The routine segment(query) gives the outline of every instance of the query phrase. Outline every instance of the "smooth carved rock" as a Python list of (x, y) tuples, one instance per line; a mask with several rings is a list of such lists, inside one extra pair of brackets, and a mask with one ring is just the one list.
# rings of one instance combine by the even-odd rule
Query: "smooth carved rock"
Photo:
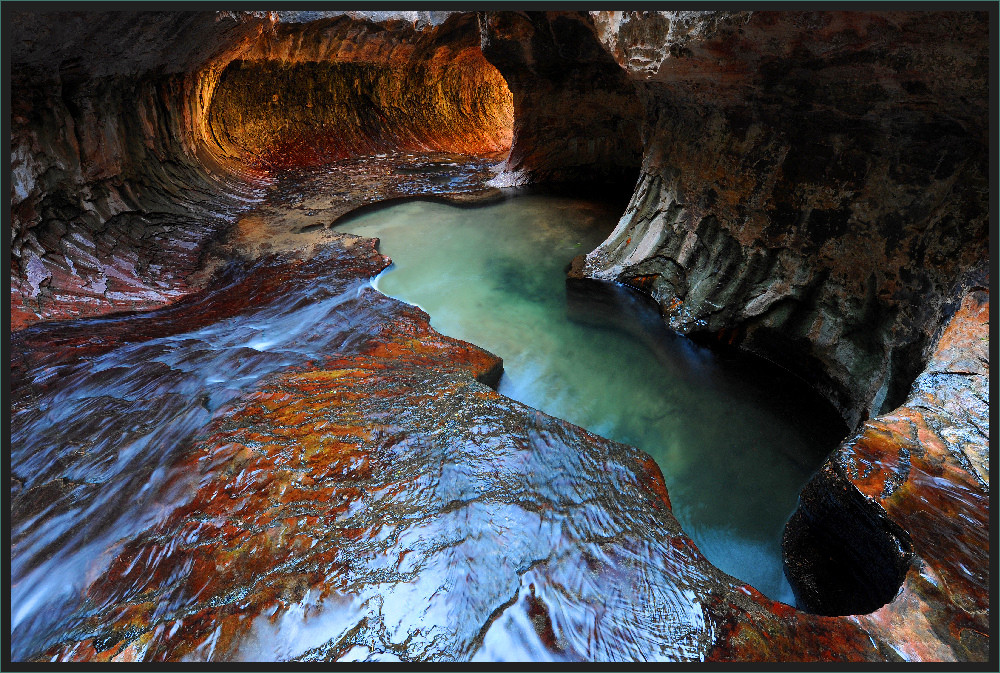
[(251, 181), (261, 176), (212, 151), (205, 116), (220, 66), (261, 36), (274, 20), (267, 13), (89, 12), (44, 13), (12, 11), (11, 85), (12, 173), (11, 233), (11, 330), (16, 330), (35, 322), (158, 307), (201, 289), (204, 278), (198, 279), (201, 245), (233, 222), (234, 214), (260, 198)]
[(479, 28), (474, 14), (454, 14), (433, 28), (419, 29), (399, 21), (377, 24), (344, 17), (314, 21), (304, 25), (280, 23), (251, 50), (229, 65), (221, 76), (210, 113), (215, 139), (254, 164), (277, 167), (315, 165), (350, 157), (390, 151), (447, 151), (483, 156), (506, 151), (510, 148), (513, 106), (506, 82), (481, 53)]
[[(773, 602), (712, 567), (679, 528), (657, 468), (645, 455), (510, 401), (489, 389), (501, 372), (496, 356), (433, 332), (424, 313), (374, 293), (365, 281), (388, 264), (370, 241), (334, 234), (325, 226), (352, 208), (384, 198), (446, 191), (389, 157), (338, 164), (343, 188), (331, 196), (306, 178), (272, 184), (268, 202), (238, 218), (264, 196), (263, 171), (244, 166), (246, 139), (214, 136), (208, 107), (226, 77), (232, 101), (248, 101), (246, 75), (277, 77), (286, 62), (295, 82), (360, 72), (391, 103), (386, 76), (405, 61), (424, 83), (443, 73), (438, 56), (488, 72), (469, 46), (471, 18), (452, 15), (330, 17), (283, 28), (277, 14), (137, 13), (97, 21), (82, 13), (16, 16), (13, 77), (12, 318), (14, 330), (39, 320), (175, 304), (155, 312), (21, 329), (12, 336), (12, 594), (24, 601), (43, 589), (52, 611), (14, 610), (12, 658), (21, 660), (440, 659), (803, 661), (985, 660), (989, 653), (988, 295), (986, 286), (987, 21), (976, 13), (669, 12), (503, 13), (479, 14), (484, 53), (511, 84), (515, 118), (507, 181), (621, 178), (644, 156), (641, 180), (617, 231), (573, 272), (631, 284), (655, 297), (671, 325), (761, 353), (814, 380), (859, 428), (809, 485), (785, 536), (789, 575), (812, 614)], [(324, 326), (278, 354), (255, 341), (227, 345), (237, 358), (216, 357), (214, 323), (260, 319), (291, 294), (326, 311)], [(469, 201), (488, 197), (485, 165), (473, 162), (451, 174)], [(288, 90), (278, 110), (303, 123), (315, 117), (309, 97)], [(469, 139), (420, 121), (415, 143)], [(79, 527), (55, 536), (45, 526), (74, 511), (86, 512)], [(169, 338), (189, 331), (202, 343), (180, 356)], [(207, 389), (198, 366), (238, 379)], [(469, 101), (462, 83), (444, 85), (443, 99)], [(217, 275), (204, 257), (234, 261)], [(93, 395), (64, 395), (69, 382)], [(341, 66), (318, 65), (336, 51)]]
[[(500, 362), (486, 352), (433, 333), (425, 314), (367, 289), (325, 337), (352, 346), (272, 375), (227, 406), (171, 468), (162, 490), (187, 492), (187, 496), (147, 529), (135, 531), (86, 590), (82, 605), (60, 621), (58, 633), (73, 634), (38, 657), (79, 660), (276, 659), (434, 659), (697, 660), (720, 655), (729, 624), (791, 631), (818, 618), (798, 613), (783, 621), (770, 613), (777, 606), (710, 566), (673, 519), (658, 467), (637, 450), (603, 439), (500, 396), (477, 381), (496, 382)], [(338, 259), (338, 280), (324, 291), (334, 296), (386, 263), (372, 249), (347, 236), (307, 262), (262, 265), (247, 277), (248, 287), (273, 287), (272, 274), (293, 290)], [(837, 636), (845, 641), (835, 657), (876, 658), (868, 638), (853, 626)]]
[[(913, 534), (918, 557), (899, 596), (871, 616), (821, 618), (775, 603), (713, 568), (677, 526), (657, 467), (639, 451), (602, 439), (500, 396), (477, 381), (496, 381), (499, 361), (479, 349), (434, 334), (421, 311), (371, 293), (350, 325), (378, 326), (356, 349), (273, 375), (226, 410), (175, 467), (174, 475), (199, 475), (191, 497), (160, 522), (134, 536), (86, 593), (86, 600), (67, 630), (78, 635), (43, 656), (78, 660), (277, 659), (734, 660), (982, 659), (987, 612), (982, 590), (989, 554), (981, 535), (982, 490), (973, 473), (938, 452), (911, 462), (911, 475), (888, 496), (878, 471), (857, 484)], [(948, 360), (981, 354), (986, 309), (981, 294), (970, 299), (943, 339)], [(942, 467), (956, 484), (954, 469), (964, 470), (966, 489), (948, 506), (925, 507), (941, 490), (926, 490)], [(861, 459), (863, 447), (877, 446), (884, 463), (886, 442), (867, 438), (897, 421), (879, 418), (836, 462)], [(353, 254), (376, 260), (371, 249), (355, 245)], [(321, 255), (294, 274), (331, 260)], [(944, 519), (954, 535), (938, 537)], [(951, 628), (952, 640), (941, 636), (940, 623)], [(912, 403), (927, 403), (919, 392)]]
[[(647, 111), (642, 177), (617, 231), (587, 258), (584, 275), (633, 285), (651, 294), (674, 329), (733, 341), (814, 381), (854, 427), (864, 418), (891, 410), (902, 402), (964, 282), (979, 282), (987, 258), (988, 226), (987, 145), (985, 141), (987, 40), (985, 15), (974, 13), (753, 12), (749, 13), (601, 13), (594, 13), (598, 34), (637, 85)], [(656, 53), (637, 59), (648, 44), (658, 44)]]
[[(970, 290), (945, 330), (925, 371), (918, 377), (904, 406), (866, 423), (857, 435), (838, 449), (803, 494), (800, 507), (786, 528), (785, 544), (790, 580), (810, 606), (819, 611), (850, 611), (864, 600), (858, 593), (845, 594), (840, 590), (855, 584), (840, 577), (846, 571), (861, 576), (866, 585), (886, 580), (877, 575), (903, 556), (902, 575), (880, 589), (889, 591), (891, 602), (870, 614), (850, 618), (888, 643), (894, 651), (907, 660), (984, 661), (989, 657), (989, 493), (988, 370), (989, 291), (981, 288)], [(877, 519), (868, 525), (879, 529), (862, 538), (853, 534), (859, 520), (840, 504), (850, 496)], [(886, 536), (903, 532), (898, 549), (866, 550), (862, 544), (879, 534)]]
[[(346, 161), (330, 173), (279, 181), (258, 208), (244, 216), (214, 253), (233, 260), (211, 279), (212, 290), (195, 293), (159, 311), (107, 317), (96, 321), (49, 322), (12, 334), (12, 454), (12, 604), (18, 617), (12, 626), (18, 659), (79, 605), (80, 593), (100, 574), (116, 541), (125, 539), (171, 509), (180, 491), (168, 485), (170, 469), (219, 408), (274, 370), (306, 362), (312, 353), (344, 349), (380, 325), (378, 312), (363, 312), (355, 294), (388, 263), (370, 244), (355, 250), (356, 240), (324, 226), (369, 201), (419, 195), (460, 203), (490, 198), (496, 193), (482, 186), (491, 175), (487, 163), (450, 155), (392, 156)], [(282, 345), (273, 353), (267, 339), (252, 336), (265, 324)], [(296, 306), (309, 308), (304, 315), (274, 322)], [(331, 331), (323, 322), (341, 326)]]
[(581, 12), (484, 12), (480, 15), (483, 54), (503, 75), (513, 95), (514, 111), (513, 145), (494, 184), (501, 187), (536, 182), (579, 183), (599, 182), (608, 190), (617, 182), (631, 190), (641, 160), (640, 129), (641, 108), (634, 87), (602, 47), (586, 14)]
[[(20, 329), (34, 322), (157, 308), (204, 289), (218, 261), (205, 253), (208, 243), (233, 227), (239, 213), (259, 202), (275, 168), (380, 152), (441, 150), (489, 155), (510, 145), (512, 101), (501, 76), (481, 55), (476, 15), (437, 16), (440, 21), (409, 23), (391, 14), (374, 23), (367, 18), (327, 17), (312, 23), (284, 25), (273, 12), (216, 13), (130, 12), (108, 14), (19, 12), (13, 16), (16, 39), (12, 51), (12, 107), (11, 330)], [(357, 77), (371, 88), (364, 94), (352, 84)], [(98, 45), (116, 45), (111, 54)]]

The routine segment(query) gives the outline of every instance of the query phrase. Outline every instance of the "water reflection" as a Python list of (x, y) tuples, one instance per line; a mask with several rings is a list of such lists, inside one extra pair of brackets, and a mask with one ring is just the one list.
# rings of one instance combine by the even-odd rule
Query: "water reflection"
[(579, 282), (566, 287), (565, 268), (571, 258), (594, 248), (614, 227), (617, 212), (599, 204), (548, 196), (523, 196), (483, 208), (461, 209), (433, 203), (411, 202), (360, 215), (340, 225), (340, 230), (381, 239), (380, 248), (395, 264), (374, 281), (380, 291), (423, 307), (437, 331), (480, 345), (504, 358), (505, 372), (498, 389), (501, 393), (610, 438), (637, 446), (652, 455), (664, 473), (676, 516), (711, 562), (773, 598), (789, 602), (794, 599), (781, 569), (780, 541), (784, 523), (794, 509), (799, 490), (843, 432), (832, 411), (796, 382), (752, 362), (730, 361), (666, 330), (654, 309), (626, 291)]

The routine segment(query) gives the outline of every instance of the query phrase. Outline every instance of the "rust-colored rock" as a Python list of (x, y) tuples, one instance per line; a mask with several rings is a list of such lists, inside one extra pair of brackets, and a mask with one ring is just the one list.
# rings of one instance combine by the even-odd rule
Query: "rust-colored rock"
[(832, 496), (835, 504), (844, 501), (837, 488), (860, 496), (864, 505), (881, 519), (881, 529), (904, 532), (907, 555), (903, 573), (888, 589), (891, 601), (871, 614), (850, 618), (877, 635), (902, 657), (909, 660), (982, 661), (989, 656), (989, 439), (988, 345), (989, 291), (978, 287), (964, 296), (961, 306), (947, 326), (925, 371), (919, 376), (904, 406), (866, 423), (855, 437), (834, 453), (785, 531), (793, 584), (819, 586), (810, 603), (820, 611), (840, 608), (835, 586), (826, 586), (814, 549), (801, 546), (821, 532), (833, 541), (828, 550), (836, 566), (858, 566), (855, 571), (875, 575), (885, 557), (848, 558), (859, 549), (857, 540), (843, 538), (845, 525), (835, 507), (817, 513), (815, 499)]
[(260, 174), (226, 159), (208, 145), (207, 107), (219, 66), (260, 36), (272, 20), (264, 13), (111, 12), (96, 16), (89, 12), (44, 13), (12, 11), (11, 89), (12, 177), (10, 236), (12, 331), (40, 321), (152, 308), (169, 303), (202, 287), (191, 277), (200, 267), (200, 249), (204, 242), (234, 221), (233, 214), (257, 199)]
[[(986, 661), (989, 652), (989, 397), (987, 257), (988, 27), (985, 14), (965, 12), (487, 12), (471, 15), (281, 17), (276, 13), (66, 13), (14, 16), (12, 142), (11, 659), (92, 661), (213, 660)], [(376, 293), (366, 281), (389, 263), (371, 241), (332, 232), (329, 224), (360, 205), (420, 194), (472, 202), (493, 197), (487, 158), (508, 141), (505, 91), (496, 71), (509, 81), (514, 110), (512, 152), (496, 183), (622, 179), (644, 159), (640, 182), (618, 231), (572, 272), (629, 284), (655, 297), (672, 326), (765, 355), (816, 382), (857, 429), (810, 483), (786, 532), (787, 571), (809, 613), (770, 600), (710, 565), (673, 518), (663, 479), (649, 457), (497, 395), (498, 357), (433, 332), (424, 313)], [(250, 114), (260, 100), (250, 78), (274, 88), (274, 108)], [(53, 320), (168, 305), (163, 309), (83, 321)], [(344, 87), (349, 78), (365, 83), (376, 105)], [(430, 149), (481, 154), (477, 159), (396, 150)], [(347, 93), (353, 103), (331, 115), (318, 110)], [(438, 86), (430, 93), (403, 92), (400, 83)], [(307, 164), (312, 171), (267, 172)]]
[(633, 85), (606, 52), (595, 35), (593, 24), (584, 12), (505, 12), (481, 12), (483, 53), (505, 78), (514, 97), (514, 121), (512, 150), (494, 184), (508, 186), (536, 182), (583, 184), (599, 182), (605, 189), (632, 188), (641, 158), (640, 135), (641, 105)]
[[(217, 409), (266, 374), (330, 351), (357, 348), (380, 323), (379, 311), (364, 308), (377, 293), (360, 289), (389, 262), (369, 242), (326, 229), (326, 225), (369, 200), (419, 195), (461, 201), (490, 198), (495, 192), (482, 186), (492, 174), (484, 163), (450, 155), (392, 156), (347, 162), (305, 180), (292, 177), (277, 181), (265, 202), (244, 217), (213, 254), (234, 260), (211, 279), (212, 290), (194, 294), (158, 311), (114, 316), (95, 321), (49, 322), (12, 334), (12, 553), (13, 603), (21, 607), (40, 594), (61, 608), (28, 609), (15, 625), (17, 648), (26, 647), (49, 620), (77, 605), (79, 593), (101, 568), (101, 552), (95, 560), (92, 549), (107, 549), (145, 525), (144, 519), (168, 512), (179, 491), (166, 484), (170, 468)], [(281, 346), (274, 353), (267, 332), (276, 335)], [(323, 326), (325, 320), (341, 326), (339, 330)], [(161, 448), (151, 452), (145, 448), (150, 441)]]
[(217, 260), (205, 254), (205, 246), (232, 227), (239, 213), (259, 202), (274, 167), (311, 165), (365, 154), (432, 150), (502, 156), (511, 142), (511, 101), (502, 77), (482, 57), (475, 14), (447, 16), (442, 23), (416, 25), (389, 17), (376, 23), (363, 16), (326, 18), (315, 22), (284, 24), (274, 12), (149, 12), (40, 14), (15, 12), (12, 60), (11, 330), (37, 322), (160, 307), (204, 288)]
[(454, 14), (438, 26), (421, 30), (401, 21), (377, 24), (344, 16), (301, 24), (278, 24), (274, 30), (223, 72), (212, 103), (210, 118), (216, 140), (258, 165), (273, 167), (314, 165), (360, 155), (391, 151), (446, 151), (478, 155), (504, 153), (510, 148), (513, 110), (510, 91), (500, 73), (483, 57), (475, 14)]
[[(716, 570), (701, 555), (674, 520), (658, 468), (644, 455), (507, 400), (476, 381), (496, 381), (499, 361), (477, 348), (434, 334), (424, 314), (358, 284), (387, 263), (367, 241), (333, 234), (305, 260), (264, 259), (237, 284), (207, 297), (182, 320), (183, 302), (148, 317), (193, 330), (244, 315), (251, 325), (305, 293), (313, 304), (334, 299), (339, 320), (325, 323), (318, 351), (234, 394), (204, 429), (173, 452), (152, 496), (160, 508), (147, 527), (133, 528), (83, 587), (82, 601), (19, 656), (87, 661), (204, 659), (403, 660), (562, 660), (871, 661), (984, 657), (977, 575), (988, 555), (963, 516), (955, 518), (954, 554), (968, 544), (978, 555), (934, 555), (941, 549), (915, 543), (916, 554), (940, 559), (910, 570), (903, 594), (870, 616), (817, 616), (774, 602)], [(983, 372), (984, 293), (971, 294), (943, 336), (929, 378), (945, 370)], [(79, 485), (20, 473), (14, 522), (39, 521), (28, 503), (66, 491), (77, 506), (87, 503)], [(71, 362), (50, 361), (30, 367), (18, 392), (16, 431), (39, 399), (65, 386), (57, 372)], [(927, 510), (912, 501), (929, 482), (915, 471), (913, 483), (878, 501), (916, 541)], [(862, 493), (884, 492), (885, 476), (863, 471)], [(962, 455), (982, 455), (981, 441), (964, 443)], [(887, 446), (862, 440), (840, 454), (860, 456), (859, 446)], [(953, 593), (929, 593), (928, 576)], [(66, 453), (60, 471), (86, 458)], [(954, 640), (941, 638), (940, 624), (954, 625)], [(57, 335), (54, 324), (24, 333)], [(151, 371), (162, 388), (175, 378)], [(145, 337), (124, 331), (118, 344)], [(966, 584), (959, 581), (962, 567), (974, 569)], [(37, 377), (50, 371), (48, 391)]]

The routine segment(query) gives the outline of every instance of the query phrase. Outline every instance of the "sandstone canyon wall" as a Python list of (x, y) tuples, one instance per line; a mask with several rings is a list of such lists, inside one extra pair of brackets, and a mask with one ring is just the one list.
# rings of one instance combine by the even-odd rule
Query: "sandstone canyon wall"
[(621, 181), (631, 191), (641, 159), (641, 107), (635, 88), (596, 38), (590, 17), (580, 12), (481, 12), (483, 55), (499, 69), (514, 95), (513, 145), (495, 184), (507, 186), (537, 182), (585, 185), (596, 183), (604, 191), (614, 190)]
[(900, 405), (943, 325), (967, 287), (985, 283), (988, 235), (988, 23), (983, 13), (744, 12), (734, 13), (609, 12), (594, 16), (600, 37), (639, 88), (646, 108), (643, 175), (617, 231), (585, 260), (584, 275), (631, 284), (651, 294), (671, 326), (758, 353), (808, 378), (839, 408), (850, 425)]
[(12, 14), (15, 34), (25, 36), (12, 46), (12, 159), (11, 276), (12, 330), (39, 321), (161, 306), (203, 288), (213, 267), (204, 256), (205, 244), (235, 222), (236, 214), (258, 200), (272, 170), (384, 150), (440, 150), (479, 154), (504, 153), (511, 142), (511, 99), (502, 77), (482, 58), (475, 15), (444, 16), (439, 24), (391, 19), (381, 24), (337, 13), (304, 23), (282, 23), (277, 13), (235, 13), (121, 12), (95, 23), (88, 13), (21, 13)]
[(154, 307), (177, 299), (190, 291), (191, 275), (198, 269), (200, 243), (233, 219), (230, 214), (255, 196), (246, 179), (254, 174), (212, 151), (205, 116), (225, 53), (243, 48), (260, 35), (268, 21), (264, 16), (203, 13), (113, 13), (97, 21), (88, 13), (23, 13), (12, 15), (14, 40), (11, 48), (12, 180), (10, 235), (12, 330), (37, 321)]
[[(170, 467), (168, 486), (186, 494), (108, 550), (56, 619), (18, 622), (16, 659), (138, 660), (217, 659), (853, 660), (983, 661), (989, 657), (989, 142), (989, 31), (996, 18), (984, 12), (570, 12), (387, 13), (35, 12), (12, 12), (11, 362), (18, 419), (45, 415), (32, 406), (85, 358), (220, 317), (247, 316), (291, 289), (336, 305), (321, 355), (270, 376), (211, 414), (197, 397), (184, 410), (206, 417)], [(219, 258), (213, 243), (238, 236), (279, 172), (366, 154), (430, 150), (470, 154), (497, 162), (493, 185), (637, 183), (618, 229), (573, 268), (577, 276), (626, 284), (654, 298), (672, 329), (763, 356), (809, 381), (835, 404), (853, 430), (806, 489), (784, 537), (787, 571), (806, 612), (771, 600), (712, 566), (676, 523), (659, 470), (647, 456), (497, 395), (498, 357), (431, 331), (426, 314), (365, 288), (387, 263), (371, 242), (338, 234), (308, 260), (229, 247), (246, 259)], [(12, 518), (29, 525), (43, 503), (99, 483), (71, 480), (71, 461), (12, 476)], [(126, 314), (99, 325), (55, 320), (163, 307), (132, 327)], [(373, 160), (368, 173), (385, 183), (400, 179)]]
[(278, 166), (320, 164), (348, 157), (397, 150), (437, 150), (476, 154), (506, 153), (511, 144), (512, 102), (506, 82), (481, 53), (478, 22), (473, 14), (448, 16), (440, 25), (420, 28), (399, 19), (382, 25), (341, 16), (317, 20), (304, 24), (280, 23), (225, 70), (218, 85), (211, 124), (217, 140), (248, 154), (250, 163)]

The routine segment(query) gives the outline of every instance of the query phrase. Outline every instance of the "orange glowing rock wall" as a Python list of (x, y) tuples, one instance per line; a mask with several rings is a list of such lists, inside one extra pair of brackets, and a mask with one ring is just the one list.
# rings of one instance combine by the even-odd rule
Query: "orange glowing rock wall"
[(210, 123), (216, 143), (253, 164), (275, 167), (315, 165), (358, 155), (391, 151), (436, 150), (480, 155), (505, 152), (510, 148), (513, 120), (513, 99), (502, 76), (483, 56), (479, 46), (479, 30), (475, 15), (457, 15), (431, 30), (418, 34), (411, 24), (400, 22), (376, 24), (341, 17), (306, 24), (280, 24), (252, 50), (223, 71), (210, 112)]
[(504, 78), (482, 57), (477, 16), (455, 15), (432, 27), (394, 19), (375, 23), (364, 18), (343, 16), (304, 23), (284, 22), (274, 12), (12, 12), (11, 99), (11, 330), (18, 330), (38, 322), (157, 308), (203, 289), (208, 278), (205, 244), (229, 229), (239, 213), (260, 199), (262, 182), (274, 168), (314, 164), (370, 152), (432, 150), (488, 155), (506, 152), (512, 140), (513, 106)]

